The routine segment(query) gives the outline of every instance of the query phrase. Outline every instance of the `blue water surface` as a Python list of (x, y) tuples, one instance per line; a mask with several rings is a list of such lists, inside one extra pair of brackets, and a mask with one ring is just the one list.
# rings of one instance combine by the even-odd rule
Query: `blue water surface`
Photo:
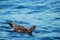
[[(0, 0), (0, 40), (60, 40), (60, 0)], [(30, 36), (27, 34), (18, 33), (13, 31), (14, 29), (10, 27), (7, 23), (8, 20), (10, 20), (17, 24), (18, 25), (22, 25), (26, 27), (27, 28), (29, 28), (33, 25), (37, 26), (36, 27), (36, 29), (32, 32), (33, 36)]]

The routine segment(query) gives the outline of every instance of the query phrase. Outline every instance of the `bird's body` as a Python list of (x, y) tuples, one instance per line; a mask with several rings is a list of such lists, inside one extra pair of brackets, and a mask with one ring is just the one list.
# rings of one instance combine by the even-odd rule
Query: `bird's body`
[(30, 35), (32, 35), (32, 31), (34, 30), (36, 26), (32, 26), (32, 27), (28, 29), (23, 26), (14, 24), (13, 22), (9, 22), (8, 24), (15, 29), (13, 30), (17, 32), (28, 33)]

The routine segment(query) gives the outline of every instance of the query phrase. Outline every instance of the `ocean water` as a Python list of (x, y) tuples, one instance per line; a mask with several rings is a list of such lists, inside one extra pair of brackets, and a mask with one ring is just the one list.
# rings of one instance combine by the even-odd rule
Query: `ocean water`
[[(60, 40), (60, 0), (0, 0), (0, 40)], [(26, 28), (30, 28), (33, 24), (34, 25), (36, 26), (36, 29), (32, 32), (33, 36), (29, 36), (28, 34), (23, 34), (12, 31), (15, 30), (9, 26), (7, 22), (8, 21), (12, 21), (18, 25), (22, 25), (26, 27)]]

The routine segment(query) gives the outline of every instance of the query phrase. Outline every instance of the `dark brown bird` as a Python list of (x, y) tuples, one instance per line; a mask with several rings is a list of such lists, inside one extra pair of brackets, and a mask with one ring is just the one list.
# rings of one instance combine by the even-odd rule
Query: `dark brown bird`
[(32, 27), (28, 29), (23, 26), (14, 24), (13, 22), (9, 22), (8, 24), (15, 29), (14, 30), (14, 31), (19, 32), (26, 33), (30, 35), (32, 35), (32, 31), (36, 28), (36, 26), (32, 26)]

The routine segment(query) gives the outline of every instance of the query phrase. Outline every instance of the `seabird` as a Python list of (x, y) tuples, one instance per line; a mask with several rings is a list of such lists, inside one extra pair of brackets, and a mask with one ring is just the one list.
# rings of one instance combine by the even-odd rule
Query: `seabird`
[(14, 28), (14, 31), (19, 32), (26, 33), (30, 35), (32, 35), (32, 31), (35, 30), (36, 26), (32, 26), (32, 27), (28, 29), (23, 26), (19, 25), (16, 25), (16, 24), (12, 22), (8, 22), (9, 25), (13, 28)]

